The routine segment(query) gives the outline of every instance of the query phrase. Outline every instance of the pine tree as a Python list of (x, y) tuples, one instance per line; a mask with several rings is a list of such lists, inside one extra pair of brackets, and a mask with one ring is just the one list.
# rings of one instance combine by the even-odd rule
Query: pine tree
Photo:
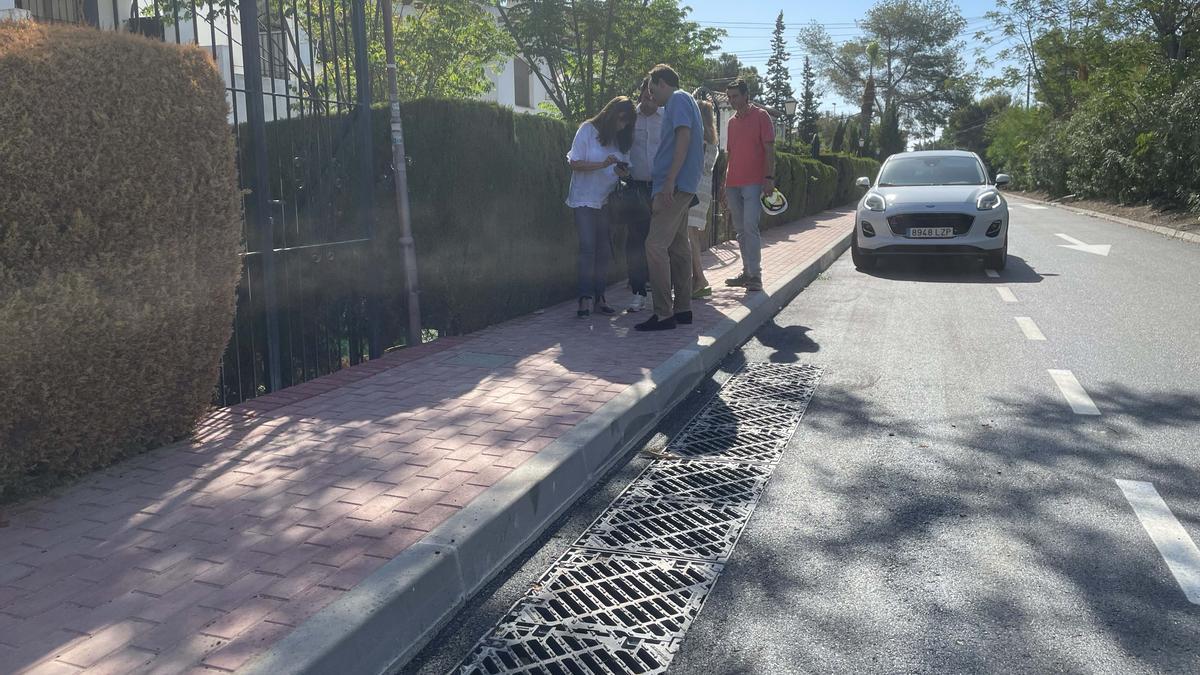
[[(794, 93), (790, 83), (790, 75), (786, 64), (790, 57), (786, 49), (785, 27), (782, 10), (778, 15), (771, 42), (771, 55), (767, 63), (764, 98), (765, 104), (781, 113), (785, 110), (785, 102), (793, 97)], [(784, 115), (783, 119), (789, 129), (793, 126), (795, 115), (788, 116)]]
[(841, 121), (837, 124), (831, 147), (831, 152), (834, 153), (841, 152), (844, 148), (844, 140), (847, 122)]
[(804, 59), (803, 80), (803, 87), (799, 120), (799, 136), (802, 141), (808, 143), (818, 131), (819, 112), (818, 107), (820, 102), (819, 95), (816, 89), (815, 75), (812, 69), (809, 57), (806, 55)]
[(899, 127), (899, 112), (897, 106), (891, 105), (884, 110), (880, 127), (879, 149), (880, 153), (878, 158), (882, 161), (890, 155), (905, 151), (906, 141)]

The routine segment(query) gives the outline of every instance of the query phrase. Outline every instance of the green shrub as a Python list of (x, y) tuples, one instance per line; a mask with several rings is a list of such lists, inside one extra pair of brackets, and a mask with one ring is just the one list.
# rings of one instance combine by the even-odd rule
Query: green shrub
[(820, 161), (834, 169), (836, 176), (836, 185), (833, 197), (833, 205), (839, 206), (854, 203), (864, 195), (865, 190), (856, 186), (855, 182), (858, 177), (869, 177), (874, 184), (881, 163), (871, 158), (854, 156), (842, 153), (821, 155)]
[(0, 382), (0, 491), (46, 478), (80, 473), (187, 435), (209, 404), (221, 354), (231, 330), (240, 251), (240, 203), (223, 84), (209, 58), (199, 49), (170, 46), (142, 38), (87, 29), (0, 22), (0, 187)]

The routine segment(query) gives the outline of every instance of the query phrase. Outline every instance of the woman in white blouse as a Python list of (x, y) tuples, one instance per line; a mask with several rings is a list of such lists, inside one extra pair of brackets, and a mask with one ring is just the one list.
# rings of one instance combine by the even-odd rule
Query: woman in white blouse
[(587, 317), (595, 304), (595, 311), (607, 314), (615, 313), (604, 298), (611, 255), (610, 223), (605, 203), (617, 184), (619, 177), (627, 174), (636, 112), (631, 98), (620, 96), (613, 99), (595, 116), (580, 125), (567, 158), (572, 174), (567, 205), (572, 208), (579, 235), (578, 280), (578, 316)]
[(705, 275), (701, 257), (704, 246), (705, 231), (712, 197), (712, 188), (713, 172), (718, 155), (718, 135), (713, 105), (703, 98), (706, 94), (703, 89), (697, 89), (693, 94), (700, 109), (704, 133), (704, 150), (701, 179), (697, 193), (698, 204), (689, 210), (688, 229), (692, 253), (693, 290), (692, 298), (697, 299), (709, 296), (713, 293)]

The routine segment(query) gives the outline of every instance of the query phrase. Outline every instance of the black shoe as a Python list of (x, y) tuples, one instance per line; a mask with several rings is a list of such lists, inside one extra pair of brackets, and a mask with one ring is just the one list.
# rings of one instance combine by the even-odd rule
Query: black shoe
[(656, 315), (652, 315), (647, 321), (635, 325), (635, 330), (642, 331), (654, 331), (676, 329), (676, 322), (674, 318), (660, 320)]
[(577, 313), (577, 317), (583, 318), (590, 316), (591, 300), (590, 296), (580, 296)]
[(736, 277), (725, 280), (725, 285), (729, 287), (744, 287), (749, 279), (748, 275), (744, 271)]
[(748, 291), (763, 291), (763, 286), (761, 276), (755, 276), (753, 277), (747, 277), (744, 286)]
[(683, 312), (674, 313), (673, 320), (678, 324), (682, 325), (693, 324), (693, 315), (692, 311), (687, 311)]

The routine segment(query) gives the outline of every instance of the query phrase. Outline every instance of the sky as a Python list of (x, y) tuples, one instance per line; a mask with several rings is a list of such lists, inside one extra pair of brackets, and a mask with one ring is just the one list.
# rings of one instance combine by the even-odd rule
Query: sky
[[(835, 2), (785, 2), (781, 0), (682, 0), (693, 9), (689, 18), (703, 25), (722, 28), (728, 33), (720, 50), (738, 54), (743, 63), (757, 67), (761, 75), (765, 75), (771, 37), (777, 15), (783, 9), (791, 58), (788, 63), (794, 90), (799, 94), (802, 88), (801, 77), (804, 53), (795, 39), (799, 29), (813, 20), (823, 24), (836, 41), (851, 39), (862, 34), (854, 22), (864, 17), (875, 0), (842, 0)], [(963, 37), (967, 46), (965, 58), (969, 69), (974, 67), (974, 58), (969, 55), (974, 50), (973, 33), (987, 25), (982, 15), (995, 8), (993, 0), (959, 0), (958, 6), (968, 25)], [(821, 109), (834, 112), (834, 103), (843, 113), (848, 111), (848, 104), (829, 92), (823, 97)], [(988, 51), (993, 54), (1000, 50), (998, 46)]]

